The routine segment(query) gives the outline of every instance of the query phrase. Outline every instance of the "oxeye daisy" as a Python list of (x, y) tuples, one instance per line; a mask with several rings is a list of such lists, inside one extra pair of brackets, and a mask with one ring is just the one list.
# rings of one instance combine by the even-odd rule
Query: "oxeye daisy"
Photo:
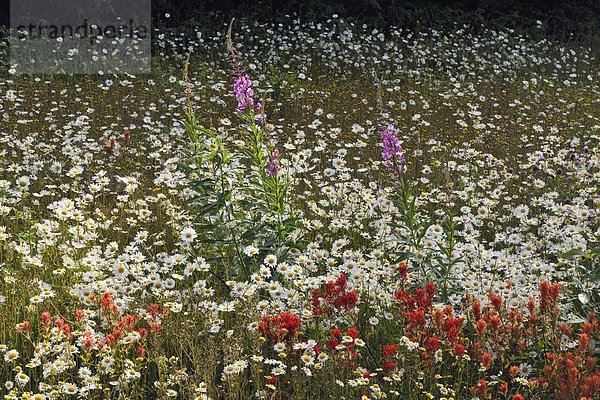
[(274, 345), (274, 350), (279, 353), (285, 351), (286, 347), (285, 343), (281, 342), (279, 342)]
[(8, 351), (4, 354), (4, 360), (7, 362), (15, 362), (19, 357), (19, 352), (16, 350), (13, 349)]
[(30, 377), (26, 374), (22, 372), (20, 373), (18, 373), (15, 377), (15, 379), (20, 386), (24, 386), (25, 385), (30, 381)]
[(191, 242), (197, 237), (197, 233), (196, 232), (193, 228), (189, 227), (181, 231), (180, 236), (182, 241), (186, 243), (190, 243)]
[(251, 257), (259, 253), (259, 249), (252, 245), (251, 245), (244, 247), (244, 254)]
[(234, 374), (238, 372), (238, 367), (234, 364), (230, 364), (224, 367), (224, 374), (229, 375), (230, 375)]
[(73, 395), (77, 394), (78, 390), (78, 387), (75, 385), (70, 383), (66, 383), (62, 385), (62, 392), (65, 394), (69, 395)]
[(526, 363), (521, 363), (519, 366), (519, 375), (522, 377), (527, 378), (530, 374), (532, 370), (532, 368), (530, 364)]
[(276, 265), (277, 263), (277, 258), (275, 255), (271, 254), (270, 254), (266, 256), (264, 260), (264, 264), (269, 266), (272, 267)]

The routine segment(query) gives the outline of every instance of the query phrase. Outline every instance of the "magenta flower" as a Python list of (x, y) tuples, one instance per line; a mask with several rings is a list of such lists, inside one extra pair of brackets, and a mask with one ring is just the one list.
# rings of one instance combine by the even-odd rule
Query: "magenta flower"
[(387, 166), (389, 172), (395, 177), (404, 172), (404, 168), (403, 165), (405, 161), (402, 151), (402, 147), (394, 129), (385, 129), (380, 134), (382, 141), (381, 145), (382, 149), (382, 156), (384, 165)]
[(280, 166), (278, 160), (278, 158), (280, 153), (278, 149), (277, 149), (270, 155), (270, 159), (271, 160), (267, 161), (266, 168), (266, 172), (268, 176), (274, 176), (278, 173)]
[(262, 107), (260, 103), (255, 103), (253, 96), (254, 96), (254, 90), (252, 82), (248, 74), (243, 75), (234, 77), (234, 90), (236, 98), (238, 102), (237, 110), (242, 113), (248, 109), (258, 112), (260, 111)]

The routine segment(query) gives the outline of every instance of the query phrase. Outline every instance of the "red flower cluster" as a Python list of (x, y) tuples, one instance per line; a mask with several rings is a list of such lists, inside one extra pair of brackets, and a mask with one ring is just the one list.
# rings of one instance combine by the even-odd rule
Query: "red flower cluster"
[(269, 316), (263, 316), (262, 320), (258, 327), (260, 333), (269, 340), (273, 342), (284, 341), (290, 344), (295, 340), (299, 332), (299, 328), (301, 321), (299, 316), (286, 312), (282, 312), (277, 315)]
[(597, 399), (600, 392), (600, 371), (598, 371), (595, 358), (590, 356), (586, 357), (580, 354), (574, 354), (569, 352), (564, 355), (557, 355), (553, 353), (547, 353), (547, 365), (544, 370), (544, 375), (541, 380), (543, 384), (547, 385), (553, 388), (557, 399), (562, 400), (578, 399), (583, 400), (588, 400)]
[[(595, 399), (600, 391), (600, 373), (597, 368), (595, 359), (588, 354), (590, 350), (590, 335), (597, 335), (599, 329), (595, 314), (590, 314), (588, 322), (582, 324), (578, 350), (574, 352), (561, 353), (562, 336), (573, 337), (573, 329), (557, 322), (560, 287), (557, 283), (552, 284), (543, 280), (540, 285), (540, 294), (538, 302), (531, 298), (527, 306), (528, 316), (514, 309), (506, 310), (501, 297), (490, 293), (490, 306), (482, 310), (480, 302), (472, 299), (467, 311), (473, 332), (468, 336), (471, 343), (470, 353), (486, 368), (501, 368), (508, 364), (508, 375), (514, 379), (520, 372), (519, 367), (510, 364), (514, 360), (519, 360), (524, 351), (539, 351), (543, 349), (554, 349), (546, 352), (546, 358), (538, 366), (542, 372), (540, 378), (530, 382), (530, 387), (535, 387), (559, 399)], [(481, 381), (471, 389), (473, 394), (484, 397), (484, 385)], [(504, 384), (499, 388), (504, 394), (509, 390), (509, 384)], [(515, 394), (512, 398), (523, 399), (522, 394)]]
[(53, 325), (57, 328), (59, 328), (62, 333), (70, 340), (74, 339), (73, 338), (70, 325), (61, 318), (57, 316), (53, 324), (52, 319), (51, 313), (44, 312), (40, 315), (40, 319), (42, 327), (47, 330), (51, 329)]
[[(526, 351), (528, 346), (535, 347), (531, 340), (533, 338), (558, 346), (562, 335), (570, 336), (573, 329), (557, 323), (556, 318), (559, 314), (558, 305), (560, 287), (557, 283), (551, 284), (546, 281), (542, 281), (540, 287), (540, 295), (538, 303), (532, 298), (528, 303), (527, 307), (528, 315), (513, 309), (506, 309), (502, 297), (493, 293), (489, 294), (489, 306), (482, 310), (482, 305), (478, 300), (468, 298), (467, 302), (466, 313), (469, 318), (470, 326), (473, 331), (470, 353), (476, 356), (486, 368), (490, 368), (496, 359), (500, 365)], [(539, 337), (538, 332), (545, 332), (545, 337)], [(490, 351), (496, 355), (492, 358)]]
[(549, 387), (554, 393), (557, 399), (562, 400), (577, 399), (590, 400), (599, 398), (600, 390), (600, 372), (597, 367), (597, 359), (591, 354), (593, 350), (590, 345), (590, 335), (598, 332), (598, 324), (595, 314), (590, 314), (588, 322), (582, 324), (582, 332), (579, 339), (579, 347), (573, 352), (568, 352), (563, 355), (548, 352), (546, 355), (547, 364), (543, 371), (543, 375), (540, 379), (541, 384)]
[(385, 372), (389, 372), (395, 370), (397, 364), (391, 359), (399, 352), (399, 346), (393, 343), (383, 347), (382, 351), (382, 355), (384, 360), (382, 367)]
[(313, 315), (324, 315), (330, 313), (334, 309), (350, 309), (356, 307), (358, 301), (358, 297), (355, 291), (347, 291), (347, 280), (345, 274), (340, 274), (336, 281), (330, 281), (327, 283), (324, 291), (316, 289), (312, 292), (311, 302)]
[[(573, 338), (575, 328), (558, 323), (560, 285), (542, 281), (539, 298), (530, 300), (525, 311), (509, 308), (501, 296), (490, 292), (486, 306), (468, 295), (464, 307), (465, 317), (455, 316), (452, 306), (434, 307), (435, 286), (431, 283), (414, 291), (398, 290), (395, 296), (400, 313), (398, 321), (408, 339), (420, 343), (422, 368), (434, 367), (433, 356), (439, 349), (443, 352), (435, 354), (437, 365), (455, 366), (456, 359), (449, 360), (449, 364), (441, 363), (438, 357), (448, 354), (461, 357), (467, 354), (477, 363), (473, 369), (474, 380), (470, 387), (470, 394), (481, 398), (490, 398), (523, 399), (522, 385), (517, 376), (528, 376), (518, 366), (522, 361), (524, 352), (535, 352), (543, 356), (538, 360), (530, 359), (539, 378), (530, 381), (530, 388), (549, 398), (566, 399), (597, 399), (600, 392), (600, 375), (595, 360), (591, 355), (591, 337), (598, 338), (599, 325), (595, 315), (590, 314), (588, 322), (582, 324), (580, 328), (579, 345), (576, 351), (566, 353), (561, 350), (564, 337)], [(396, 356), (401, 346), (393, 343), (382, 347), (381, 367), (386, 373), (396, 369)], [(491, 385), (488, 377), (499, 374), (511, 378), (499, 385)], [(479, 375), (481, 365), (486, 369), (484, 376)], [(330, 341), (331, 346), (337, 342)]]
[(73, 334), (72, 334), (70, 325), (61, 318), (57, 317), (55, 320), (54, 325), (61, 330), (64, 335), (70, 339), (68, 340), (73, 340)]
[[(346, 330), (346, 332), (344, 336), (341, 329), (337, 328), (332, 329), (330, 333), (332, 338), (327, 342), (327, 348), (332, 351), (336, 351), (339, 345), (343, 344), (343, 348), (339, 349), (340, 354), (342, 354), (343, 364), (346, 367), (350, 369), (354, 367), (353, 360), (358, 359), (359, 355), (356, 350), (355, 340), (358, 338), (359, 330), (355, 327), (351, 327)], [(351, 337), (351, 341), (343, 340)], [(344, 339), (342, 336), (348, 337)]]
[(480, 379), (471, 389), (471, 393), (475, 396), (482, 398), (486, 398), (488, 395), (488, 390), (487, 381), (484, 379)]
[[(107, 333), (103, 341), (98, 341), (89, 330), (75, 330), (76, 334), (80, 335), (77, 340), (83, 340), (85, 350), (100, 350), (106, 346), (117, 346), (126, 335), (137, 331), (139, 339), (152, 337), (162, 331), (160, 316), (168, 314), (168, 309), (162, 309), (156, 304), (149, 305), (148, 314), (121, 315), (110, 294), (106, 292), (101, 296), (99, 304), (100, 314), (107, 324)], [(75, 339), (70, 324), (60, 317), (53, 318), (49, 312), (43, 312), (40, 316), (41, 327), (48, 332), (54, 328), (58, 328), (67, 339), (71, 341)], [(77, 309), (74, 313), (75, 325), (87, 326), (85, 310)], [(146, 349), (140, 340), (135, 339), (130, 342), (123, 342), (137, 347), (136, 352), (141, 357), (146, 353)], [(32, 326), (27, 321), (18, 325), (17, 331), (23, 332)]]
[(106, 335), (106, 339), (100, 342), (100, 347), (107, 345), (111, 346), (115, 344), (123, 337), (125, 333), (135, 330), (136, 323), (140, 318), (139, 316), (125, 315), (118, 321), (112, 332)]
[(432, 282), (428, 282), (425, 289), (419, 287), (415, 292), (415, 296), (411, 295), (406, 291), (401, 289), (396, 292), (395, 296), (399, 306), (407, 323), (407, 336), (422, 343), (429, 337), (430, 329), (427, 325), (426, 316), (431, 314), (431, 307), (435, 292), (435, 286)]
[(114, 136), (110, 137), (105, 146), (105, 150), (107, 154), (112, 154), (119, 145), (122, 147), (126, 146), (129, 142), (131, 138), (131, 132), (128, 128), (122, 136), (120, 142), (117, 142), (117, 140)]
[(15, 329), (17, 333), (22, 333), (29, 330), (31, 327), (31, 323), (28, 321), (24, 321), (24, 322), (17, 324), (16, 328)]
[(465, 346), (460, 342), (464, 340), (462, 333), (463, 319), (455, 316), (451, 305), (443, 308), (432, 308), (436, 290), (434, 283), (430, 282), (423, 288), (418, 288), (412, 296), (405, 290), (398, 290), (395, 295), (397, 303), (402, 313), (401, 318), (406, 325), (406, 336), (413, 341), (420, 343), (426, 350), (421, 353), (426, 366), (431, 363), (431, 356), (440, 349), (448, 347), (453, 349), (454, 354), (460, 356), (465, 353)]
[(102, 315), (105, 316), (112, 314), (118, 315), (119, 313), (118, 309), (114, 303), (114, 301), (110, 293), (109, 292), (105, 292), (102, 296), (100, 304)]
[(402, 262), (398, 265), (398, 270), (400, 274), (400, 276), (403, 282), (405, 282), (408, 276), (408, 267), (406, 263)]
[(540, 308), (541, 312), (546, 312), (553, 308), (557, 303), (560, 292), (560, 285), (557, 283), (550, 284), (549, 282), (545, 280), (541, 282), (540, 289)]

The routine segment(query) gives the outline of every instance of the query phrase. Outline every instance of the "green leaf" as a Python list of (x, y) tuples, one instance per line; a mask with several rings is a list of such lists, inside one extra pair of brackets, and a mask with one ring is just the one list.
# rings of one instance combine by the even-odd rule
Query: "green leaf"
[(561, 257), (561, 258), (569, 260), (573, 260), (580, 256), (584, 255), (584, 252), (581, 251), (576, 249), (573, 249), (559, 256)]
[(261, 223), (249, 229), (242, 234), (242, 239), (248, 240), (253, 239), (262, 228), (266, 225), (265, 223)]
[(401, 252), (396, 254), (398, 256), (394, 262), (394, 263), (398, 263), (402, 261), (407, 260), (415, 256), (415, 253), (405, 252)]

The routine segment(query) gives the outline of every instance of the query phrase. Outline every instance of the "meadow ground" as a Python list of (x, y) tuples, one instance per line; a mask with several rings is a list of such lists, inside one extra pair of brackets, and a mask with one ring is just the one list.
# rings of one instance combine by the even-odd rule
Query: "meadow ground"
[(580, 43), (563, 44), (518, 36), (512, 31), (487, 31), (474, 35), (466, 26), (452, 31), (411, 32), (394, 28), (385, 33), (335, 18), (324, 24), (290, 22), (289, 26), (240, 22), (232, 32), (237, 58), (226, 57), (226, 27), (183, 35), (165, 31), (158, 36), (151, 76), (22, 76), (11, 71), (0, 83), (0, 326), (0, 392), (6, 399), (277, 398), (600, 399), (600, 373), (598, 369), (598, 247), (600, 76), (597, 51)]

